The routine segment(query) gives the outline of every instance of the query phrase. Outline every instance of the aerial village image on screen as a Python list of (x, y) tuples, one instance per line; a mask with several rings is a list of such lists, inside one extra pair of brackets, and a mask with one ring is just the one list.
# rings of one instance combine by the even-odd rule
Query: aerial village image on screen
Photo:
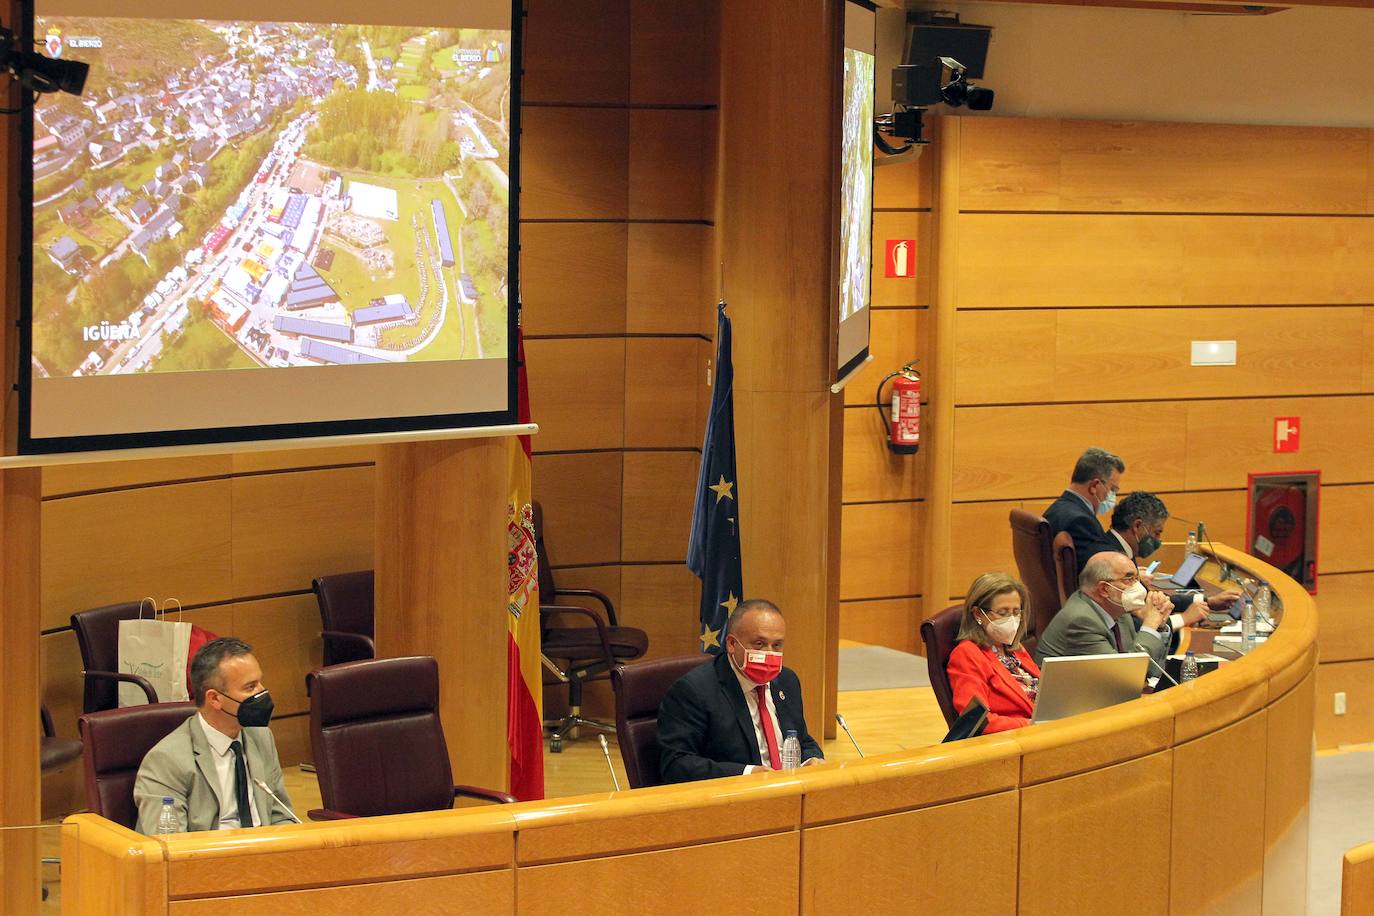
[(241, 22), (39, 18), (35, 32), (48, 54), (87, 61), (92, 65), (84, 96), (41, 96), (34, 113), (33, 374), (42, 377), (470, 359), (505, 355), (507, 326), (510, 70), (510, 32), (469, 29)]

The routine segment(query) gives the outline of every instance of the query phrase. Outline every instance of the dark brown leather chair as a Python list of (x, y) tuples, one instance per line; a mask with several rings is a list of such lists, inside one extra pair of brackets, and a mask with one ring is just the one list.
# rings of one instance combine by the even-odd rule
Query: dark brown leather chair
[[(581, 713), (583, 684), (587, 681), (607, 677), (615, 665), (640, 658), (648, 648), (648, 636), (642, 629), (619, 626), (613, 604), (606, 595), (594, 589), (558, 588), (555, 583), (543, 534), (542, 507), (535, 501), (532, 506), (540, 589), (541, 647), (545, 669), (555, 682), (568, 685), (568, 714), (558, 720), (544, 722), (545, 728), (551, 730), (550, 751), (557, 753), (562, 751), (562, 741), (575, 729), (582, 726), (613, 733), (615, 729), (610, 724), (583, 717)], [(587, 607), (561, 603), (559, 598), (591, 598), (603, 607), (605, 619)], [(567, 626), (568, 617), (590, 619), (591, 626)]]
[(192, 702), (168, 702), (87, 713), (79, 718), (79, 730), (84, 743), (85, 801), (92, 812), (131, 829), (137, 824), (137, 810), (133, 796), (134, 784), (141, 761), (152, 748), (197, 710)]
[(322, 620), (323, 662), (325, 666), (375, 658), (374, 625), (375, 580), (372, 569), (314, 578), (312, 588), (317, 598)]
[(955, 708), (952, 691), (947, 672), (948, 660), (956, 643), (963, 610), (963, 604), (950, 606), (922, 622), (920, 630), (925, 645), (929, 679), (934, 693), (948, 726), (952, 727), (960, 712)]
[(40, 770), (42, 774), (58, 772), (82, 756), (83, 744), (80, 739), (57, 737), (54, 725), (51, 715), (46, 705), (40, 705), (40, 716), (42, 734), (40, 745)]
[(72, 614), (70, 618), (71, 625), (76, 634), (84, 671), (83, 711), (87, 713), (118, 708), (118, 682), (134, 683), (141, 687), (149, 703), (159, 703), (154, 687), (145, 679), (137, 675), (118, 672), (118, 631), (120, 621), (139, 618), (140, 602), (127, 602), (93, 609)]
[(1077, 589), (1078, 566), (1075, 546), (1071, 535), (1067, 532), (1061, 532), (1054, 537), (1052, 548), (1060, 608)]
[(498, 802), (516, 802), (513, 796), (496, 790), (453, 784), (448, 752), (439, 716), (439, 678), (437, 661), (429, 655), (356, 661), (317, 669), (306, 676), (311, 702), (311, 743), (324, 808), (308, 812), (313, 820), (395, 814), (451, 808), (458, 795)]
[(671, 686), (684, 675), (703, 664), (712, 660), (712, 656), (703, 653), (649, 660), (631, 665), (619, 665), (610, 672), (615, 695), (617, 739), (631, 789), (660, 785), (659, 764), (660, 751), (657, 742), (657, 718), (659, 705)]
[(1053, 554), (1053, 540), (1048, 522), (1041, 516), (1019, 509), (1011, 509), (1010, 516), (1013, 550), (1020, 578), (1028, 590), (1030, 602), (1027, 635), (1037, 638), (1062, 606), (1059, 596), (1059, 585)]

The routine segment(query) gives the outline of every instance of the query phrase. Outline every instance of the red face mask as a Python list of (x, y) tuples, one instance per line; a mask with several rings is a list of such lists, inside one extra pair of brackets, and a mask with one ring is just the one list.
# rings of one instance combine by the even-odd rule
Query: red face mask
[(779, 675), (782, 667), (782, 652), (746, 650), (745, 655), (745, 664), (742, 670), (746, 677), (760, 685), (769, 683)]

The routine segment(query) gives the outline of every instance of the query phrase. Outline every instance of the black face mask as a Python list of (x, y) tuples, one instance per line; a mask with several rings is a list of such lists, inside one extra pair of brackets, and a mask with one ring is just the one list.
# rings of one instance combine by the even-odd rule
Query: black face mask
[(242, 727), (265, 727), (269, 724), (274, 708), (274, 704), (267, 690), (263, 690), (239, 702), (238, 712), (234, 714)]
[(1138, 542), (1136, 553), (1138, 558), (1146, 558), (1156, 551), (1162, 544), (1161, 540), (1150, 535), (1145, 535), (1140, 538)]

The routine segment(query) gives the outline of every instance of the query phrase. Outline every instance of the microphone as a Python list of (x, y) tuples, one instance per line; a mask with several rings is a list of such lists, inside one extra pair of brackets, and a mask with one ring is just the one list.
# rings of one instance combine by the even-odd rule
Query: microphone
[(1179, 686), (1179, 682), (1169, 675), (1166, 669), (1159, 665), (1148, 651), (1137, 642), (1133, 645), (1133, 649), (1143, 652), (1146, 656), (1149, 663), (1159, 670), (1160, 674), (1175, 686)]
[(620, 791), (621, 787), (611, 758), (607, 741), (604, 734), (598, 734), (598, 739), (612, 777), (613, 783), (615, 787), (615, 791)]
[(266, 784), (263, 780), (253, 777), (252, 781), (280, 806), (283, 811), (297, 824), (303, 824), (300, 820), (294, 813)]
[(836, 713), (836, 720), (837, 722), (849, 738), (861, 758), (865, 756), (849, 728), (842, 714)]

